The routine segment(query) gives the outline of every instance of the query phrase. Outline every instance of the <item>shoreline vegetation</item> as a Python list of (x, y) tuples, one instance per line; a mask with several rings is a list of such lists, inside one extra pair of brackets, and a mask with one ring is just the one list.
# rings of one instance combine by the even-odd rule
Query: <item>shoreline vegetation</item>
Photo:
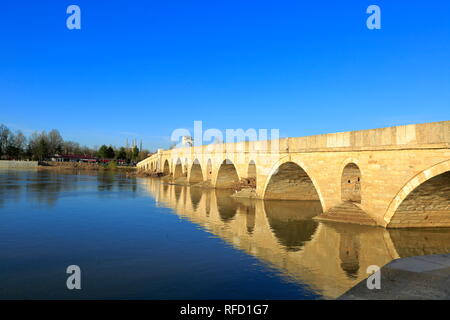
[(27, 160), (31, 161), (48, 162), (49, 160), (67, 162), (75, 161), (84, 162), (106, 163), (113, 162), (133, 166), (138, 162), (146, 158), (152, 154), (149, 150), (143, 149), (141, 140), (139, 148), (137, 139), (134, 138), (130, 145), (127, 138), (125, 145), (118, 147), (104, 144), (99, 147), (97, 146), (90, 147), (81, 145), (77, 142), (63, 139), (59, 131), (55, 129), (53, 129), (47, 133), (46, 131), (36, 132), (27, 137), (20, 130), (13, 132), (6, 126), (0, 123), (0, 160), (11, 160), (22, 161)]
[(129, 173), (136, 173), (137, 169), (136, 167), (126, 166), (119, 166), (116, 162), (112, 161), (105, 165), (96, 163), (72, 162), (65, 162), (43, 161), (38, 162), (38, 170), (55, 170), (59, 171), (70, 170), (93, 171), (117, 171)]

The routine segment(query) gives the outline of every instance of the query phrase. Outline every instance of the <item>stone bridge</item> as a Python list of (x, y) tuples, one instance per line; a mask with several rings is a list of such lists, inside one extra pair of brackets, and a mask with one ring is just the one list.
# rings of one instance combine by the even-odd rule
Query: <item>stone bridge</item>
[(406, 227), (450, 227), (450, 121), (439, 122), (301, 137), (262, 141), (250, 141), (161, 150), (137, 164), (139, 170), (163, 174), (175, 179), (184, 179), (191, 184), (207, 181), (214, 188), (232, 188), (245, 179), (256, 181), (255, 196), (267, 200), (320, 200), (324, 219), (376, 225), (393, 228)]

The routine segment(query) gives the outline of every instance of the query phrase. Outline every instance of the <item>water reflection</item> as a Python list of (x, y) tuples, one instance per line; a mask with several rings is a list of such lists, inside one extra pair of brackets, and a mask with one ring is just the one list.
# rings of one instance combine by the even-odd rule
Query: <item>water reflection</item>
[[(311, 219), (321, 212), (320, 203), (312, 201), (267, 201), (231, 198), (229, 191), (218, 191), (163, 184), (154, 179), (137, 179), (109, 173), (93, 173), (90, 177), (88, 172), (64, 174), (51, 171), (28, 172), (24, 171), (0, 172), (0, 206), (7, 209), (1, 213), (23, 213), (27, 219), (20, 219), (19, 215), (2, 214), (10, 224), (2, 223), (3, 261), (11, 261), (9, 269), (13, 275), (16, 262), (20, 264), (23, 260), (13, 258), (16, 254), (43, 256), (64, 256), (63, 252), (73, 254), (71, 250), (62, 250), (73, 246), (72, 239), (78, 239), (79, 233), (86, 241), (77, 254), (91, 258), (91, 249), (99, 242), (97, 254), (103, 255), (105, 261), (113, 261), (118, 253), (126, 263), (125, 269), (142, 267), (140, 274), (128, 273), (135, 280), (153, 274), (148, 270), (157, 265), (152, 271), (159, 270), (157, 261), (173, 258), (170, 263), (160, 265), (164, 271), (178, 263), (178, 252), (185, 250), (184, 241), (188, 241), (191, 230), (183, 227), (180, 238), (161, 236), (176, 227), (171, 224), (155, 225), (159, 220), (153, 218), (152, 205), (148, 206), (147, 192), (154, 198), (158, 206), (172, 208), (176, 214), (190, 220), (240, 250), (257, 258), (279, 271), (286, 280), (307, 285), (313, 291), (327, 298), (336, 298), (367, 276), (366, 271), (369, 265), (382, 266), (395, 258), (419, 255), (446, 253), (450, 252), (450, 229), (414, 229), (388, 230), (381, 228), (318, 222)], [(70, 205), (76, 210), (79, 206), (79, 214), (71, 215), (36, 215), (35, 212), (64, 212)], [(160, 286), (165, 286), (175, 275), (169, 273)], [(112, 211), (111, 215), (98, 218), (97, 214), (102, 211)], [(134, 217), (123, 213), (131, 208), (138, 213)], [(138, 189), (147, 191), (141, 200), (137, 199)], [(135, 253), (138, 259), (130, 263), (130, 253)], [(127, 242), (130, 236), (138, 235), (134, 242)], [(171, 255), (166, 251), (169, 246), (175, 248)], [(168, 244), (161, 253), (157, 251), (163, 244)], [(198, 280), (192, 280), (193, 287), (198, 286)], [(140, 264), (142, 257), (151, 261)], [(197, 265), (192, 261), (192, 270), (197, 270)], [(55, 206), (54, 210), (47, 210), (47, 206)], [(139, 250), (131, 250), (135, 246), (141, 246)], [(124, 288), (129, 286), (129, 282), (124, 281)], [(115, 222), (105, 226), (112, 218)], [(46, 209), (39, 211), (34, 210), (39, 207)], [(155, 237), (148, 238), (149, 233)], [(120, 262), (116, 267), (121, 268)]]
[(155, 198), (159, 205), (172, 208), (175, 213), (196, 223), (215, 235), (220, 237), (237, 248), (254, 256), (280, 271), (287, 279), (307, 285), (315, 291), (327, 298), (336, 298), (369, 275), (365, 272), (370, 265), (382, 266), (396, 258), (427, 254), (448, 253), (450, 248), (450, 229), (420, 230), (387, 230), (383, 228), (331, 223), (317, 222), (311, 218), (321, 212), (320, 203), (312, 201), (268, 201), (230, 198), (230, 192), (209, 190), (161, 184), (159, 180), (147, 179), (142, 181), (149, 193)]
[(240, 209), (242, 213), (246, 215), (246, 219), (247, 233), (252, 234), (255, 228), (255, 221), (256, 209), (254, 201), (250, 199), (240, 198), (242, 199), (237, 199), (238, 203), (240, 204), (239, 209)]
[(76, 190), (82, 191), (84, 183), (90, 182), (93, 178), (98, 180), (97, 190), (103, 192), (117, 191), (119, 193), (122, 191), (130, 191), (135, 192), (138, 186), (136, 178), (129, 178), (117, 173), (105, 172), (98, 172), (66, 170), (61, 172), (46, 170), (0, 170), (0, 208), (7, 203), (16, 203), (21, 201), (23, 195), (26, 200), (43, 204), (52, 208), (65, 193)]
[(234, 219), (237, 212), (238, 207), (238, 203), (235, 199), (230, 197), (230, 196), (232, 192), (228, 190), (218, 190), (214, 193), (216, 193), (216, 197), (218, 212), (221, 220), (226, 223), (230, 222)]
[(345, 231), (340, 234), (339, 252), (339, 256), (341, 261), (341, 267), (345, 272), (347, 276), (351, 279), (357, 279), (360, 267), (359, 263), (359, 259), (360, 245), (358, 236), (347, 231)]
[(313, 217), (321, 213), (321, 206), (319, 201), (276, 201), (273, 200), (264, 202), (264, 209), (270, 226), (278, 240), (288, 251), (299, 251), (306, 241), (310, 241), (317, 228), (318, 223), (314, 220), (312, 220)]

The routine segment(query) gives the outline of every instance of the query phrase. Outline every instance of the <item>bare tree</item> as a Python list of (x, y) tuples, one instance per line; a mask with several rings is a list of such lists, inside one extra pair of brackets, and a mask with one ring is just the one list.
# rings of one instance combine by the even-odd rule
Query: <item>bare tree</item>
[(4, 124), (0, 125), (0, 156), (4, 155), (8, 146), (8, 139), (9, 141), (11, 134), (11, 132)]
[(57, 154), (62, 152), (63, 146), (64, 141), (60, 134), (58, 130), (54, 129), (52, 129), (48, 134), (48, 143), (49, 153), (52, 155)]

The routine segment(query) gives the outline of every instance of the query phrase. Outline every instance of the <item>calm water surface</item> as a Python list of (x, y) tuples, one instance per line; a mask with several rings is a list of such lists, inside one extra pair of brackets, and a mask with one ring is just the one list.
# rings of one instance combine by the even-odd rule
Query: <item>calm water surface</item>
[[(0, 298), (53, 299), (93, 299), (97, 298), (142, 299), (308, 299), (335, 298), (366, 277), (366, 268), (373, 264), (381, 266), (398, 257), (450, 252), (450, 231), (446, 229), (424, 230), (387, 230), (378, 228), (316, 222), (312, 218), (321, 212), (320, 203), (309, 201), (264, 201), (234, 200), (227, 191), (217, 191), (162, 184), (159, 180), (130, 178), (114, 174), (89, 175), (85, 173), (64, 174), (48, 171), (18, 171), (0, 171)], [(73, 264), (80, 266), (82, 275), (82, 290), (67, 290), (66, 285), (66, 267)]]

